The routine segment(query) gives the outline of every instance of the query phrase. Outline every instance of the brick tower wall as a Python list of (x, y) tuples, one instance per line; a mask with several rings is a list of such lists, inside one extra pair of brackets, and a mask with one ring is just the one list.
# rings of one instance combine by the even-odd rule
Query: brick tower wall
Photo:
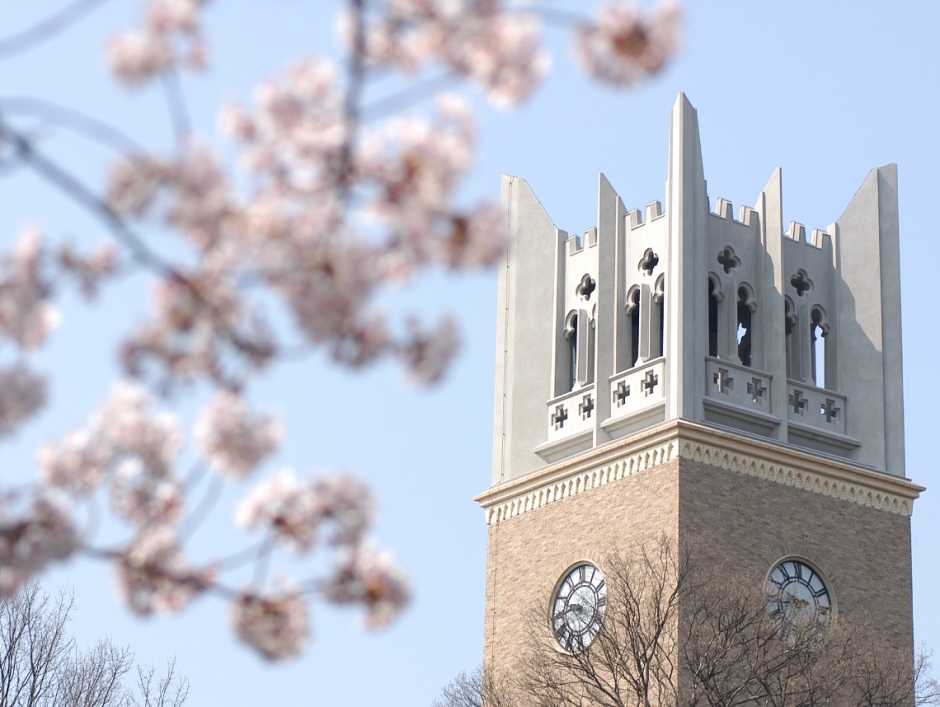
[(763, 578), (777, 560), (793, 554), (807, 559), (824, 571), (841, 617), (850, 620), (870, 618), (877, 631), (898, 648), (913, 650), (913, 633), (909, 517), (752, 477), (684, 457), (677, 459), (489, 526), (484, 655), (485, 664), (506, 670), (520, 657), (532, 628), (533, 612), (546, 611), (553, 588), (564, 571), (577, 561), (588, 560), (603, 568), (603, 556), (616, 547), (628, 550), (637, 543), (652, 545), (664, 532), (681, 543), (694, 538), (703, 560), (729, 565), (747, 576)]
[(851, 622), (870, 618), (877, 632), (899, 649), (913, 649), (910, 518), (870, 507), (748, 476), (690, 459), (681, 459), (679, 487), (679, 538), (697, 538), (699, 551), (714, 561), (731, 563), (747, 575), (763, 577), (780, 558), (792, 555), (807, 558), (825, 574), (840, 617)]

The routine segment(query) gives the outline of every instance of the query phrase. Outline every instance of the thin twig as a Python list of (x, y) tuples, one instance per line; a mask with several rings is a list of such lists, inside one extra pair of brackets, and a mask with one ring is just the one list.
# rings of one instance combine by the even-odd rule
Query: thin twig
[(254, 584), (261, 588), (264, 585), (270, 564), (271, 556), (273, 553), (273, 540), (267, 537), (258, 548), (255, 561), (256, 562), (255, 569)]
[(29, 50), (55, 37), (108, 0), (76, 0), (65, 7), (22, 31), (0, 39), (0, 59), (4, 59)]
[(223, 479), (214, 475), (205, 494), (199, 504), (188, 518), (181, 524), (179, 532), (180, 538), (184, 541), (194, 533), (206, 518), (214, 507), (218, 500), (225, 483)]
[(540, 16), (545, 22), (568, 29), (572, 27), (586, 24), (590, 21), (587, 17), (571, 11), (540, 5), (532, 5), (525, 7), (525, 11), (534, 13)]
[(364, 63), (366, 49), (364, 7), (364, 0), (350, 0), (354, 22), (354, 37), (348, 65), (348, 73), (344, 106), (345, 141), (342, 149), (339, 185), (338, 183), (340, 200), (345, 203), (350, 193), (350, 181), (353, 174), (353, 151), (359, 126), (359, 115), (361, 95), (365, 68)]
[(177, 141), (181, 145), (192, 134), (192, 126), (183, 92), (177, 74), (171, 70), (161, 74), (161, 83), (165, 100)]
[(212, 564), (224, 570), (236, 568), (256, 561), (258, 557), (259, 552), (268, 540), (266, 539), (256, 544), (218, 560)]
[(185, 477), (183, 481), (183, 489), (188, 492), (193, 490), (203, 479), (207, 472), (207, 468), (201, 461), (197, 461), (193, 466), (189, 473)]
[(374, 101), (362, 107), (361, 114), (364, 120), (374, 119), (391, 113), (395, 113), (426, 98), (435, 94), (453, 80), (454, 76), (451, 71), (413, 84), (407, 88)]
[(39, 117), (58, 126), (66, 128), (120, 152), (130, 152), (142, 154), (147, 151), (129, 136), (113, 126), (69, 108), (39, 98), (14, 96), (15, 97), (0, 97), (0, 109), (8, 114), (17, 113)]

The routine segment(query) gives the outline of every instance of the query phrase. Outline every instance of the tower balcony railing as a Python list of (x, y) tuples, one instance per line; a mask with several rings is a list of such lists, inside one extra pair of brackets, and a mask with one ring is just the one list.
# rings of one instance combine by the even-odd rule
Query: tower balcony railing
[(779, 425), (780, 419), (771, 413), (771, 375), (751, 367), (747, 367), (714, 357), (705, 357), (705, 396), (703, 400), (707, 420), (761, 434), (768, 434)]
[(860, 446), (860, 441), (847, 435), (847, 398), (837, 393), (795, 380), (787, 380), (788, 397), (787, 402), (788, 430), (791, 441), (802, 445), (837, 453), (846, 453)]
[(658, 357), (611, 376), (609, 380), (611, 400), (609, 418), (603, 421), (602, 427), (614, 437), (619, 437), (660, 421), (664, 418), (663, 412), (665, 403), (665, 357)]
[(548, 442), (581, 434), (593, 435), (596, 403), (594, 384), (588, 384), (556, 397), (548, 401), (547, 406)]

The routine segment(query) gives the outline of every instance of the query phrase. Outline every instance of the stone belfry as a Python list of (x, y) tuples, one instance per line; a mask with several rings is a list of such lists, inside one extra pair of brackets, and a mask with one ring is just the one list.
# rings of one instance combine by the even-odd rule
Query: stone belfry
[(600, 175), (596, 226), (570, 237), (555, 226), (523, 179), (503, 177), (502, 199), (512, 238), (499, 272), (492, 487), (478, 497), (489, 528), (484, 661), (504, 667), (519, 655), (531, 630), (532, 607), (557, 607), (549, 620), (561, 650), (576, 650), (603, 619), (603, 557), (611, 547), (653, 542), (664, 533), (681, 544), (687, 537), (743, 574), (763, 576), (784, 607), (794, 597), (824, 612), (870, 617), (898, 647), (912, 647), (910, 520), (913, 501), (923, 489), (905, 478), (901, 340), (897, 166), (873, 169), (838, 221), (808, 236), (800, 223), (783, 228), (781, 172), (776, 170), (752, 207), (742, 206), (736, 216), (726, 199), (708, 200), (696, 111), (681, 93), (671, 113), (665, 199), (630, 211), (604, 176)]

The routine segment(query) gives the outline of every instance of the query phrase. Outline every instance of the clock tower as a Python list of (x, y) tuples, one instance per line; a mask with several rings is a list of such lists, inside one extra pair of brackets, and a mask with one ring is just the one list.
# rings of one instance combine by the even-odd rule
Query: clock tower
[(484, 662), (495, 668), (510, 666), (525, 645), (532, 606), (555, 606), (568, 623), (552, 627), (563, 650), (590, 640), (603, 606), (603, 555), (614, 545), (652, 544), (665, 533), (680, 545), (693, 536), (701, 550), (748, 573), (763, 576), (784, 595), (814, 601), (819, 610), (872, 619), (889, 643), (912, 650), (910, 519), (914, 500), (923, 489), (905, 478), (901, 337), (897, 176), (895, 164), (872, 170), (838, 221), (808, 234), (798, 222), (783, 226), (781, 172), (775, 171), (752, 207), (742, 206), (735, 215), (729, 200), (708, 198), (695, 110), (681, 93), (671, 113), (665, 198), (630, 211), (604, 176), (599, 177), (597, 223), (582, 234), (569, 235), (555, 226), (523, 179), (503, 177), (502, 201), (512, 238), (499, 270), (492, 486), (478, 497), (488, 528)]

